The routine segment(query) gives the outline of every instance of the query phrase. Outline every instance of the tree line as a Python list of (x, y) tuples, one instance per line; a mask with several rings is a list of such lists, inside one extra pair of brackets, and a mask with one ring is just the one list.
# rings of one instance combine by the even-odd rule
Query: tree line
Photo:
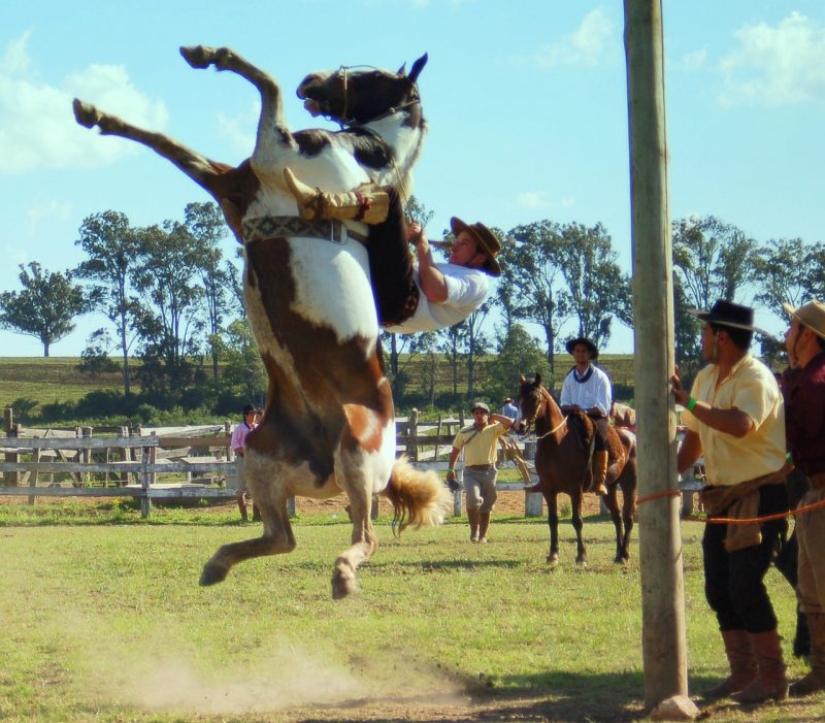
[[(96, 310), (109, 322), (89, 336), (79, 368), (90, 375), (116, 370), (122, 375), (122, 393), (109, 401), (112, 407), (146, 405), (156, 409), (209, 410), (218, 413), (233, 413), (242, 401), (261, 402), (266, 392), (266, 379), (243, 308), (241, 247), (232, 258), (226, 258), (219, 243), (230, 233), (214, 203), (190, 203), (184, 208), (183, 221), (168, 220), (148, 227), (134, 227), (125, 214), (110, 210), (84, 218), (75, 242), (86, 258), (72, 270), (49, 271), (36, 261), (20, 267), (20, 290), (0, 292), (0, 327), (38, 338), (47, 357), (52, 345), (74, 331), (77, 316)], [(611, 236), (601, 224), (559, 223), (543, 220), (506, 231), (492, 228), (502, 241), (502, 274), (494, 294), (463, 323), (441, 331), (404, 336), (381, 334), (397, 405), (450, 407), (477, 396), (498, 399), (511, 395), (519, 373), (539, 372), (552, 382), (558, 375), (557, 354), (570, 336), (587, 336), (603, 349), (618, 323), (632, 328), (632, 278), (619, 267)], [(699, 322), (686, 309), (709, 308), (718, 297), (778, 310), (784, 300), (795, 305), (813, 297), (822, 298), (825, 287), (825, 250), (821, 242), (809, 243), (797, 238), (759, 242), (735, 226), (710, 216), (675, 220), (672, 225), (676, 360), (688, 375), (700, 365)], [(409, 215), (425, 225), (433, 215), (411, 198)], [(763, 338), (763, 354), (773, 358), (782, 351), (773, 339)], [(477, 388), (480, 358), (493, 358), (485, 370), (484, 389)], [(414, 395), (408, 390), (413, 380), (420, 391)]]

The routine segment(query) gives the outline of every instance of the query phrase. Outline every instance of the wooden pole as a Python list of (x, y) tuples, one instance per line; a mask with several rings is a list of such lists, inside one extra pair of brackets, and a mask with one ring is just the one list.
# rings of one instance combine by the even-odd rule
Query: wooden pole
[(672, 696), (687, 695), (687, 682), (683, 568), (679, 514), (680, 500), (676, 466), (676, 420), (673, 400), (669, 390), (669, 377), (674, 367), (674, 339), (671, 238), (668, 200), (662, 17), (661, 0), (624, 0), (630, 143), (635, 349), (635, 400), (638, 422), (639, 493), (641, 498), (656, 493), (666, 493), (639, 506), (640, 555), (642, 594), (642, 634), (646, 704), (650, 709)]

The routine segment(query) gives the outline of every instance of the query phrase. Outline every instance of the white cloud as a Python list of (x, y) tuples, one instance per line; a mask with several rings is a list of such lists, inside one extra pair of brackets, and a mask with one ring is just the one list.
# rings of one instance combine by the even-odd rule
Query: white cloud
[(720, 69), (724, 76), (724, 88), (720, 96), (721, 102), (727, 105), (746, 104), (759, 104), (771, 106), (790, 105), (825, 97), (825, 29), (800, 13), (794, 12), (773, 27), (764, 23), (745, 26), (735, 33), (739, 46), (721, 61)]
[(529, 191), (520, 194), (516, 197), (515, 204), (518, 208), (534, 210), (546, 209), (551, 205), (546, 192), (542, 191)]
[(26, 219), (27, 231), (31, 233), (35, 231), (45, 222), (51, 224), (57, 221), (70, 221), (74, 210), (72, 204), (54, 200), (46, 202), (37, 202), (29, 205), (26, 209)]
[(119, 66), (92, 65), (65, 78), (61, 88), (50, 85), (41, 79), (29, 56), (27, 46), (30, 32), (7, 44), (0, 65), (0, 117), (4, 118), (0, 132), (0, 156), (3, 160), (0, 174), (12, 175), (44, 169), (94, 167), (107, 164), (127, 154), (136, 152), (138, 147), (128, 142), (102, 142), (91, 132), (76, 125), (71, 108), (72, 100), (75, 96), (96, 104), (107, 111), (126, 117), (134, 124), (161, 130), (169, 117), (163, 103), (149, 98), (133, 86), (125, 69)]
[(603, 8), (598, 8), (586, 14), (577, 30), (555, 42), (544, 46), (534, 55), (534, 61), (541, 69), (550, 69), (562, 66), (594, 66), (611, 53), (616, 41), (614, 24)]
[(247, 113), (230, 117), (218, 112), (217, 119), (219, 136), (229, 141), (233, 148), (241, 153), (248, 155), (250, 149), (255, 147), (257, 134), (257, 127), (260, 116), (261, 108), (260, 101), (252, 103)]
[(676, 64), (678, 68), (685, 70), (698, 70), (706, 67), (708, 54), (706, 49), (701, 49), (684, 54)]

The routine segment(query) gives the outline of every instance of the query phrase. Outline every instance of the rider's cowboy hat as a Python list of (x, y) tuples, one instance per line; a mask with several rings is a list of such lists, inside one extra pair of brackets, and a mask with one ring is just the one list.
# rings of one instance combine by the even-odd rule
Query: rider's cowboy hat
[(787, 313), (795, 318), (804, 326), (810, 329), (820, 337), (825, 339), (825, 304), (817, 300), (812, 300), (795, 309), (790, 305), (786, 303), (782, 304), (783, 308)]
[(487, 256), (488, 260), (483, 270), (492, 276), (497, 277), (501, 275), (501, 268), (496, 258), (501, 249), (501, 245), (498, 239), (486, 226), (479, 222), (468, 225), (463, 221), (456, 217), (452, 217), (450, 223), (453, 234), (457, 237), (462, 231), (468, 232), (474, 239), (477, 242), (479, 250)]
[(753, 308), (723, 300), (717, 300), (709, 311), (705, 311), (697, 309), (687, 309), (688, 313), (712, 324), (734, 328), (765, 333), (753, 325), (754, 317), (754, 312)]
[(589, 339), (585, 337), (578, 337), (567, 341), (565, 347), (568, 353), (572, 355), (576, 346), (580, 344), (586, 346), (589, 351), (591, 356), (591, 360), (596, 360), (598, 357), (598, 350), (595, 344)]
[(483, 402), (476, 401), (471, 408), (471, 413), (478, 409), (484, 412), (489, 415), (490, 413), (490, 409), (488, 405)]

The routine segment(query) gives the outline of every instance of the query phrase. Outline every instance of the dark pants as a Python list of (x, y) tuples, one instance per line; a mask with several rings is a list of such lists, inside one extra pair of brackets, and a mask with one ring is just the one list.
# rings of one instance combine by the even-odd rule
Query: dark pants
[(401, 201), (397, 191), (391, 187), (384, 187), (389, 196), (389, 210), (387, 219), (382, 223), (370, 226), (369, 237), (367, 248), (372, 287), (380, 325), (385, 326), (399, 325), (408, 319), (415, 313), (419, 299), (419, 291), (415, 281), (415, 270), (412, 254), (406, 238), (406, 230)]
[(603, 416), (598, 416), (588, 415), (594, 423), (594, 451), (608, 451), (608, 433), (609, 423), (607, 417)]
[[(787, 528), (787, 521), (783, 519), (760, 524), (762, 541), (759, 545), (728, 553), (723, 545), (728, 525), (707, 523), (702, 543), (704, 556), (705, 592), (708, 603), (716, 614), (720, 630), (745, 630), (750, 633), (760, 633), (777, 629), (777, 620), (763, 580), (770, 565), (780, 537)], [(758, 513), (760, 517), (788, 511), (787, 491), (784, 484), (764, 485), (759, 490), (760, 500)]]

